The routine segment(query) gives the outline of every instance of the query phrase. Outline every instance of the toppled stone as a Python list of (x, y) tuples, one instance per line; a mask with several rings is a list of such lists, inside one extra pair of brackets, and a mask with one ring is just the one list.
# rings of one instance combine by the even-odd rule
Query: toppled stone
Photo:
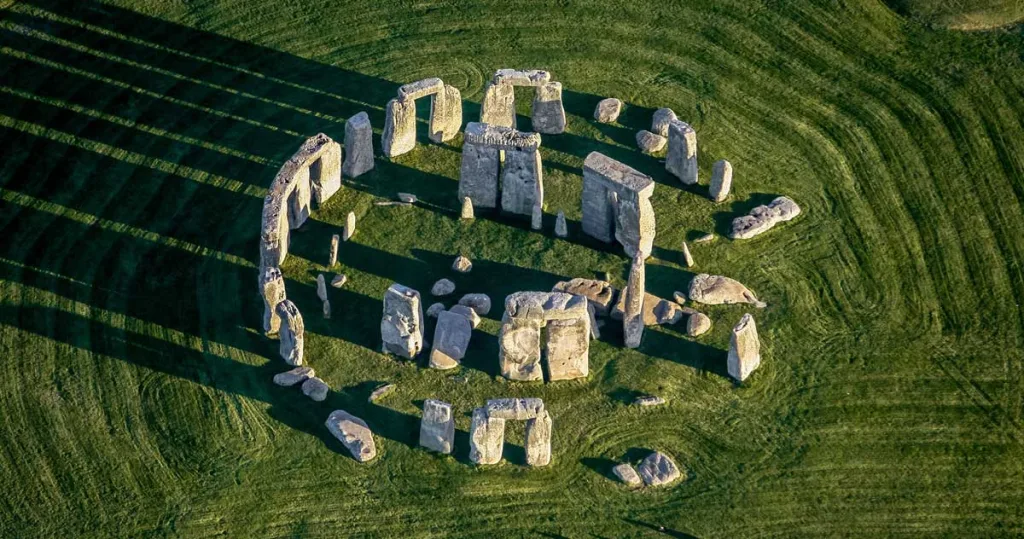
[(584, 296), (594, 309), (595, 315), (602, 316), (607, 316), (616, 297), (616, 289), (612, 287), (610, 283), (606, 281), (579, 278), (575, 278), (569, 281), (563, 281), (556, 283), (552, 289), (553, 292), (563, 292), (571, 294)]
[(630, 487), (638, 487), (642, 485), (643, 481), (633, 466), (627, 463), (622, 463), (615, 466), (612, 470), (614, 475), (623, 483)]
[(686, 267), (695, 267), (695, 262), (686, 242), (682, 242), (682, 253), (684, 261)]
[(343, 174), (350, 178), (355, 178), (373, 169), (374, 165), (372, 135), (372, 128), (367, 113), (363, 111), (349, 118), (345, 124), (345, 136), (344, 141), (345, 157), (342, 169)]
[(318, 274), (316, 281), (316, 290), (318, 298), (322, 301), (327, 301), (328, 297), (327, 296), (326, 282), (325, 278), (323, 274)]
[(264, 301), (263, 330), (268, 334), (279, 333), (281, 320), (276, 310), (278, 305), (286, 299), (286, 290), (282, 272), (278, 266), (268, 266), (264, 267), (260, 275), (260, 288), (262, 297)]
[(536, 417), (528, 420), (525, 427), (525, 449), (527, 465), (535, 467), (549, 465), (551, 460), (551, 439), (552, 421), (548, 411), (544, 410)]
[(699, 274), (692, 279), (689, 290), (689, 296), (692, 301), (709, 305), (750, 303), (759, 308), (765, 308), (766, 304), (758, 300), (754, 293), (739, 282), (728, 277), (705, 274)]
[(472, 263), (467, 257), (460, 255), (454, 261), (452, 265), (452, 269), (457, 272), (462, 273), (469, 273), (472, 269)]
[(370, 394), (368, 398), (368, 402), (374, 403), (380, 400), (386, 396), (394, 392), (397, 387), (393, 384), (386, 384), (381, 386), (376, 389)]
[(639, 149), (644, 153), (649, 155), (657, 153), (663, 150), (667, 144), (667, 137), (645, 130), (641, 130), (636, 135), (636, 142)]
[(325, 400), (329, 391), (328, 385), (320, 378), (314, 376), (305, 380), (302, 385), (301, 389), (304, 395), (317, 402), (321, 402)]
[(331, 286), (335, 288), (341, 288), (346, 284), (347, 280), (347, 276), (343, 274), (336, 274), (331, 281)]
[(727, 358), (727, 369), (730, 375), (735, 379), (742, 382), (759, 366), (761, 360), (759, 339), (754, 318), (749, 313), (744, 315), (733, 329), (730, 339), (730, 345)]
[(607, 98), (600, 101), (595, 108), (594, 117), (598, 122), (605, 123), (611, 123), (616, 121), (621, 112), (623, 105), (622, 101), (616, 98)]
[(680, 478), (680, 472), (678, 468), (671, 458), (660, 452), (655, 452), (643, 460), (639, 466), (638, 471), (644, 483), (648, 486), (659, 486), (671, 483)]
[(372, 433), (365, 421), (342, 410), (336, 410), (330, 414), (325, 424), (330, 432), (338, 439), (358, 462), (368, 462), (377, 455)]
[(655, 306), (653, 310), (654, 318), (654, 324), (648, 324), (647, 318), (644, 321), (645, 325), (655, 325), (674, 324), (680, 321), (683, 316), (683, 311), (680, 305), (673, 302), (665, 300), (660, 300)]
[(709, 189), (709, 196), (713, 202), (722, 202), (727, 198), (730, 192), (733, 172), (733, 167), (729, 161), (722, 159), (714, 163), (712, 171), (712, 176)]
[(555, 234), (557, 237), (564, 238), (568, 236), (568, 232), (566, 219), (563, 211), (559, 211), (556, 216), (555, 229)]
[(477, 464), (497, 464), (501, 459), (504, 441), (505, 419), (489, 416), (485, 408), (480, 407), (473, 410), (470, 432), (470, 460)]
[(686, 301), (686, 296), (680, 291), (674, 291), (673, 295), (673, 299), (676, 303), (680, 305), (684, 305)]
[(383, 344), (383, 352), (397, 355), (409, 359), (416, 357), (424, 347), (423, 324), (423, 315), (420, 295), (418, 291), (396, 283), (385, 292), (383, 314), (381, 322), (381, 332)]
[(664, 398), (657, 396), (642, 396), (635, 399), (634, 403), (640, 406), (645, 407), (661, 405), (666, 403), (666, 400)]
[(687, 335), (691, 337), (696, 337), (705, 333), (711, 329), (712, 323), (709, 317), (703, 313), (696, 312), (688, 317), (687, 326)]
[(712, 233), (707, 234), (703, 235), (694, 240), (695, 243), (708, 243), (713, 241), (716, 239), (716, 235)]
[(672, 122), (677, 120), (676, 114), (670, 108), (662, 108), (655, 111), (653, 115), (651, 131), (654, 133), (663, 137), (668, 137), (669, 133), (669, 127)]
[(428, 399), (424, 402), (419, 439), (419, 444), (427, 449), (444, 454), (451, 454), (454, 444), (455, 422), (450, 404), (434, 399)]
[(354, 212), (348, 212), (346, 219), (346, 223), (343, 229), (343, 240), (346, 241), (350, 240), (356, 232), (356, 217)]
[(306, 366), (300, 366), (292, 369), (288, 371), (277, 374), (273, 377), (273, 383), (279, 386), (286, 387), (290, 387), (303, 382), (311, 377), (315, 376), (315, 372), (313, 368)]
[(734, 239), (749, 239), (769, 230), (778, 224), (793, 219), (801, 213), (800, 207), (790, 198), (782, 196), (775, 199), (770, 204), (755, 207), (748, 215), (735, 218), (732, 223), (730, 237)]
[(414, 204), (418, 201), (418, 197), (414, 194), (400, 192), (397, 195), (400, 201), (404, 203), (410, 204)]
[(470, 220), (475, 218), (474, 211), (473, 203), (471, 198), (467, 196), (462, 198), (462, 203), (460, 215), (460, 219), (470, 219)]
[[(680, 306), (678, 303), (664, 299), (649, 293), (644, 293), (642, 316), (645, 326), (664, 324), (673, 324), (679, 321), (683, 314), (688, 314), (692, 309)], [(621, 292), (610, 313), (610, 318), (614, 320), (623, 320), (625, 300), (624, 292)]]
[(624, 341), (627, 348), (638, 348), (641, 342), (645, 325), (643, 319), (643, 307), (645, 292), (645, 264), (643, 255), (639, 253), (633, 259), (626, 288), (623, 293), (624, 297), (623, 322)]
[(449, 310), (449, 312), (462, 315), (470, 320), (472, 328), (476, 329), (481, 322), (481, 319), (477, 312), (468, 306), (459, 304), (452, 306)]
[(538, 417), (545, 409), (543, 400), (539, 398), (503, 398), (487, 400), (485, 408), (487, 415), (492, 418), (520, 420), (526, 420)]
[(444, 304), (440, 302), (436, 302), (428, 307), (426, 312), (427, 316), (432, 317), (437, 317), (441, 312), (445, 310)]
[(668, 152), (666, 158), (666, 167), (667, 171), (679, 178), (684, 185), (695, 185), (698, 181), (697, 148), (696, 132), (689, 124), (677, 120), (670, 123), (668, 139)]
[(536, 203), (533, 207), (531, 215), (531, 230), (541, 230), (542, 226), (543, 218), (542, 202), (540, 203)]
[(471, 293), (463, 296), (458, 303), (462, 305), (468, 306), (481, 316), (485, 316), (491, 311), (491, 300), (488, 295), (480, 293)]
[(444, 296), (452, 294), (455, 290), (455, 285), (450, 279), (443, 278), (434, 283), (431, 289), (431, 294), (434, 296)]
[(460, 365), (468, 347), (472, 333), (472, 324), (470, 319), (464, 315), (448, 311), (444, 311), (438, 314), (438, 320), (435, 330), (433, 346), (430, 356), (429, 367), (444, 370), (455, 368)]
[(340, 240), (339, 234), (333, 234), (331, 240), (329, 254), (328, 268), (333, 267), (337, 262), (338, 251)]
[(304, 325), (302, 316), (297, 307), (292, 301), (286, 299), (277, 305), (276, 311), (281, 321), (279, 334), (280, 344), (279, 353), (288, 365), (299, 366), (303, 364), (304, 340)]

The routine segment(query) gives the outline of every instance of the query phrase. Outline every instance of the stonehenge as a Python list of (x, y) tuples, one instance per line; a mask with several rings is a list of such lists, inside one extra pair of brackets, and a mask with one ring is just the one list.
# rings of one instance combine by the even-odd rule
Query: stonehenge
[(542, 329), (546, 327), (547, 340), (544, 344), (543, 357), (547, 359), (548, 381), (554, 381), (586, 377), (589, 373), (589, 338), (591, 331), (586, 298), (561, 292), (517, 292), (508, 296), (505, 301), (505, 311), (498, 337), (499, 345), (499, 363), (501, 374), (507, 379), (517, 381), (535, 381), (544, 379), (541, 369), (542, 351)]
[(714, 162), (712, 170), (712, 175), (709, 188), (709, 197), (714, 202), (722, 202), (727, 198), (730, 192), (733, 172), (732, 164), (728, 161), (724, 159)]
[(470, 460), (477, 464), (495, 464), (499, 462), (503, 453), (505, 420), (488, 416), (485, 408), (476, 408), (472, 414), (470, 433)]
[(373, 169), (374, 165), (372, 134), (372, 128), (367, 113), (363, 111), (349, 118), (345, 124), (345, 133), (344, 144), (345, 156), (342, 167), (342, 174), (350, 178), (355, 178)]
[(565, 131), (566, 120), (562, 98), (562, 86), (560, 82), (552, 81), (549, 72), (537, 70), (498, 69), (485, 88), (480, 113), (480, 123), (512, 129), (517, 127), (514, 87), (518, 86), (533, 87), (535, 91), (531, 112), (532, 130), (537, 133), (548, 134), (559, 134)]
[(678, 120), (669, 122), (668, 143), (668, 152), (666, 158), (666, 168), (668, 172), (676, 176), (684, 185), (695, 185), (698, 181), (697, 146), (696, 132), (689, 124)]
[(801, 213), (800, 207), (791, 199), (784, 196), (780, 196), (767, 205), (756, 206), (748, 215), (735, 218), (732, 223), (730, 238), (737, 239), (749, 239), (769, 230), (779, 223), (791, 220)]
[(601, 123), (612, 123), (616, 121), (621, 112), (623, 105), (622, 101), (616, 98), (607, 98), (600, 101), (595, 108), (594, 119)]
[(424, 336), (424, 320), (420, 295), (418, 291), (397, 283), (390, 286), (385, 293), (383, 301), (383, 314), (381, 322), (382, 351), (409, 359), (415, 358), (423, 348)]
[(263, 320), (263, 326), (264, 332), (271, 334), (278, 333), (280, 326), (280, 318), (276, 311), (277, 305), (286, 299), (286, 292), (284, 280), (280, 268), (275, 265), (262, 267), (260, 278), (260, 288), (265, 306)]
[(705, 274), (697, 274), (690, 283), (689, 296), (692, 301), (709, 305), (750, 303), (759, 308), (765, 308), (766, 304), (758, 300), (754, 293), (741, 283), (728, 277)]
[(732, 331), (727, 359), (727, 368), (729, 375), (738, 381), (743, 382), (760, 364), (760, 345), (755, 322), (753, 317), (747, 312), (740, 320)]
[[(541, 139), (539, 134), (516, 131), (511, 128), (472, 122), (466, 125), (458, 192), (459, 199), (468, 197), (474, 207), (495, 208), (500, 204), (502, 210), (511, 213), (531, 216), (534, 220), (541, 215), (543, 204), (543, 188), (542, 165), (539, 149)], [(500, 152), (504, 152), (504, 166), (501, 166)], [(499, 171), (501, 180), (499, 195)]]
[(445, 370), (459, 366), (467, 350), (473, 331), (472, 319), (468, 316), (451, 311), (441, 311), (438, 315), (429, 362), (430, 368)]
[(330, 433), (338, 439), (351, 454), (356, 461), (363, 463), (370, 461), (376, 456), (376, 449), (373, 435), (365, 421), (340, 409), (332, 412), (325, 423)]
[(631, 258), (638, 253), (642, 253), (645, 259), (650, 255), (656, 231), (654, 210), (649, 200), (655, 187), (652, 178), (622, 163), (597, 152), (591, 152), (584, 161), (582, 204), (582, 224), (583, 232), (604, 242), (619, 241), (623, 246), (626, 254)]
[(659, 452), (654, 452), (642, 461), (638, 468), (638, 472), (644, 483), (648, 486), (660, 486), (669, 484), (679, 479), (681, 475), (680, 471), (672, 459), (663, 453)]
[(427, 96), (431, 97), (430, 128), (430, 139), (438, 143), (449, 140), (457, 134), (461, 126), (462, 120), (461, 94), (457, 88), (444, 84), (440, 78), (429, 78), (401, 86), (397, 92), (397, 97), (389, 101), (386, 106), (384, 128), (382, 138), (382, 151), (387, 157), (394, 158), (412, 150), (416, 143), (416, 113), (415, 100)]
[(280, 327), (279, 336), (280, 342), (279, 353), (288, 365), (299, 366), (303, 365), (304, 348), (304, 325), (302, 316), (295, 304), (289, 300), (285, 299), (277, 305), (276, 310), (277, 314), (280, 319)]
[(473, 410), (470, 434), (470, 460), (477, 464), (495, 464), (501, 460), (504, 441), (505, 421), (510, 420), (526, 420), (525, 443), (526, 464), (533, 467), (549, 465), (551, 460), (551, 439), (552, 419), (540, 398), (528, 398), (522, 399), (508, 398), (488, 400), (485, 406)]
[(643, 307), (645, 292), (645, 264), (644, 257), (638, 253), (633, 259), (627, 286), (623, 293), (625, 298), (623, 320), (624, 341), (626, 348), (638, 348), (641, 342), (645, 325), (643, 318)]
[(454, 444), (455, 423), (451, 405), (435, 399), (428, 399), (424, 402), (419, 437), (419, 445), (442, 454), (451, 454)]

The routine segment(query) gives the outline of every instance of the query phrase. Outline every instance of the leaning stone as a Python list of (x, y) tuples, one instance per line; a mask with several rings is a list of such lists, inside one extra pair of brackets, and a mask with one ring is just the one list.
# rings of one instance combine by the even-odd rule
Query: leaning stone
[(672, 174), (679, 178), (682, 183), (686, 185), (698, 184), (697, 145), (696, 133), (689, 124), (677, 120), (670, 124), (668, 139), (668, 152), (666, 158), (666, 169)]
[(332, 236), (330, 246), (328, 268), (333, 267), (337, 262), (338, 250), (340, 241), (340, 237), (337, 233)]
[(432, 97), (429, 124), (429, 138), (437, 144), (454, 138), (460, 130), (462, 122), (462, 103), (460, 90), (450, 85), (443, 85), (443, 89), (437, 94)]
[(600, 101), (595, 108), (594, 117), (598, 122), (605, 123), (611, 123), (616, 121), (622, 109), (623, 105), (622, 101), (616, 98), (607, 98)]
[(365, 421), (342, 410), (334, 410), (326, 421), (327, 428), (345, 447), (358, 462), (366, 462), (371, 460), (377, 455), (372, 433)]
[(558, 237), (564, 238), (568, 236), (568, 233), (566, 219), (563, 211), (559, 211), (556, 216), (555, 231), (555, 235)]
[(401, 202), (409, 204), (413, 204), (418, 201), (418, 197), (414, 194), (400, 192), (397, 196)]
[(678, 119), (676, 115), (670, 108), (660, 108), (653, 115), (651, 131), (655, 134), (659, 135), (663, 137), (668, 137), (670, 123)]
[(695, 243), (707, 243), (715, 240), (716, 238), (715, 234), (711, 233), (708, 233), (694, 240)]
[(452, 294), (455, 290), (455, 284), (451, 280), (444, 278), (435, 282), (431, 289), (431, 294), (434, 296), (444, 296)]
[(801, 213), (801, 208), (792, 200), (785, 196), (774, 199), (770, 204), (756, 207), (748, 215), (735, 218), (732, 223), (730, 237), (734, 239), (746, 239), (754, 237), (769, 230), (779, 223), (791, 220)]
[(433, 346), (430, 357), (429, 366), (435, 369), (447, 370), (459, 366), (468, 348), (473, 329), (471, 320), (464, 315), (448, 311), (444, 311), (438, 314), (438, 321), (435, 329)]
[(579, 278), (575, 278), (569, 281), (563, 281), (556, 283), (552, 289), (553, 292), (562, 292), (584, 296), (593, 307), (597, 316), (604, 316), (608, 315), (616, 296), (616, 290), (606, 281)]
[(281, 324), (279, 333), (280, 345), (279, 351), (281, 356), (287, 364), (295, 366), (303, 365), (304, 339), (304, 325), (302, 316), (297, 307), (292, 301), (286, 299), (277, 305), (276, 311), (281, 320)]
[(612, 470), (615, 476), (623, 483), (630, 487), (637, 487), (641, 486), (643, 482), (633, 466), (627, 463), (622, 463), (615, 466)]
[(525, 441), (526, 465), (535, 467), (549, 465), (551, 460), (551, 439), (552, 421), (548, 411), (544, 410), (537, 417), (528, 420), (525, 427)]
[(398, 98), (405, 100), (413, 100), (442, 92), (444, 88), (444, 82), (439, 78), (433, 77), (405, 84), (400, 87), (397, 92)]
[(391, 99), (386, 106), (385, 123), (382, 136), (382, 150), (385, 156), (393, 158), (408, 152), (414, 148), (416, 143), (416, 109), (414, 99)]
[(315, 376), (315, 372), (313, 368), (306, 366), (300, 366), (292, 369), (288, 371), (277, 374), (273, 377), (273, 383), (280, 386), (286, 387), (290, 387), (303, 382), (311, 377)]
[(624, 303), (623, 326), (625, 346), (629, 348), (638, 348), (641, 342), (644, 328), (643, 313), (643, 307), (645, 291), (645, 264), (643, 254), (637, 253), (632, 262), (627, 286), (624, 292)]
[(644, 153), (649, 155), (654, 154), (663, 150), (667, 143), (667, 138), (663, 136), (656, 134), (646, 130), (641, 130), (636, 135), (636, 142), (639, 149)]
[(486, 412), (489, 417), (493, 418), (519, 420), (526, 420), (538, 417), (545, 410), (543, 400), (539, 398), (503, 398), (499, 399), (491, 399), (486, 402)]
[(368, 402), (373, 403), (377, 402), (386, 396), (394, 392), (397, 387), (393, 384), (386, 384), (375, 389), (368, 397)]
[(263, 270), (260, 276), (260, 284), (261, 294), (264, 300), (264, 306), (263, 327), (265, 332), (271, 334), (279, 332), (281, 320), (276, 310), (278, 305), (286, 299), (286, 292), (285, 285), (282, 273), (279, 267), (275, 266), (266, 266)]
[(481, 322), (481, 318), (477, 312), (468, 306), (459, 304), (450, 307), (449, 312), (450, 312), (464, 316), (470, 320), (472, 328), (476, 329)]
[(349, 118), (345, 124), (345, 136), (344, 143), (345, 157), (342, 169), (343, 174), (350, 178), (355, 178), (373, 169), (374, 165), (372, 134), (372, 129), (368, 115), (363, 111)]
[(328, 297), (327, 296), (326, 282), (325, 278), (323, 274), (318, 274), (316, 281), (316, 289), (318, 298), (322, 301), (327, 301)]
[(329, 391), (328, 385), (320, 378), (313, 376), (304, 381), (301, 387), (302, 393), (314, 401), (321, 402), (325, 400)]
[(437, 317), (441, 312), (445, 310), (444, 304), (440, 302), (436, 302), (429, 307), (426, 312), (427, 316), (432, 317)]
[(348, 212), (346, 219), (346, 223), (343, 230), (343, 240), (346, 241), (350, 240), (356, 232), (356, 217), (354, 212)]
[(638, 468), (639, 474), (647, 486), (655, 486), (666, 485), (680, 478), (680, 471), (674, 462), (666, 455), (660, 452), (655, 452), (643, 460)]
[(462, 273), (469, 273), (472, 269), (472, 263), (467, 257), (460, 255), (454, 261), (452, 265), (452, 269), (457, 272)]
[(419, 438), (419, 444), (427, 449), (444, 454), (451, 454), (454, 444), (455, 422), (450, 404), (434, 399), (427, 399), (424, 403)]
[(759, 366), (761, 360), (759, 339), (754, 318), (748, 313), (743, 316), (732, 331), (727, 359), (727, 371), (735, 379), (742, 382)]
[(503, 82), (496, 83), (491, 82), (486, 85), (480, 109), (480, 123), (494, 126), (516, 128), (516, 114), (514, 100), (514, 86)]
[(729, 161), (722, 159), (714, 163), (712, 170), (712, 175), (709, 190), (709, 195), (712, 201), (717, 202), (722, 202), (727, 198), (730, 192), (733, 172), (732, 166)]
[(471, 197), (465, 196), (467, 197), (463, 197), (460, 215), (460, 219), (474, 219), (474, 209)]
[(697, 274), (690, 283), (689, 296), (692, 301), (708, 305), (749, 303), (759, 308), (765, 308), (766, 304), (758, 300), (754, 293), (738, 281), (727, 277), (707, 274)]
[(682, 253), (684, 261), (686, 267), (695, 267), (695, 262), (686, 242), (682, 242)]
[(470, 460), (477, 464), (496, 464), (501, 460), (504, 441), (505, 419), (490, 417), (485, 408), (481, 407), (473, 410), (470, 432)]
[(673, 299), (676, 303), (680, 305), (684, 305), (686, 301), (686, 295), (680, 291), (675, 291), (673, 294)]
[(702, 313), (697, 312), (689, 315), (687, 323), (687, 335), (693, 337), (699, 336), (705, 333), (711, 329), (712, 323), (709, 317)]
[(418, 291), (396, 283), (385, 292), (383, 314), (381, 322), (381, 332), (383, 344), (383, 352), (397, 355), (409, 359), (416, 357), (424, 347), (423, 324), (423, 315), (420, 295)]
[[(664, 323), (674, 323), (679, 321), (681, 315), (676, 313), (687, 314), (693, 309), (681, 306), (674, 302), (645, 292), (643, 304), (642, 318), (645, 326), (657, 325)], [(620, 292), (616, 301), (610, 312), (610, 318), (614, 320), (623, 320), (625, 305), (625, 292)]]
[(485, 316), (491, 311), (491, 300), (488, 295), (480, 293), (465, 294), (458, 302), (461, 305), (469, 306), (471, 308), (481, 316)]
[(331, 286), (335, 288), (341, 288), (346, 284), (347, 280), (347, 276), (343, 274), (336, 274), (331, 281)]
[(531, 117), (533, 131), (544, 134), (559, 134), (564, 132), (566, 125), (566, 117), (562, 100), (562, 86), (560, 82), (547, 82), (537, 86), (532, 105)]
[(664, 404), (667, 402), (664, 398), (656, 396), (643, 396), (635, 399), (634, 404), (644, 407), (655, 406)]

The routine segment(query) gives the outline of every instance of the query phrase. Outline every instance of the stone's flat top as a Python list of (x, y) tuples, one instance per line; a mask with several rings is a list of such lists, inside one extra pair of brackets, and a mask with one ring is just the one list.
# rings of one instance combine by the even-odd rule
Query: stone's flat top
[[(351, 127), (356, 128), (370, 127), (370, 121), (367, 112), (363, 111), (356, 114), (351, 117), (346, 121), (346, 125)], [(346, 152), (350, 151), (346, 147)]]
[(443, 90), (444, 84), (440, 78), (432, 77), (403, 85), (399, 88), (397, 94), (399, 98), (405, 98), (409, 96), (421, 97), (428, 93), (439, 92)]
[(519, 131), (508, 127), (496, 126), (478, 122), (469, 122), (466, 126), (464, 133), (464, 139), (465, 143), (503, 148), (538, 149), (541, 143), (541, 136), (537, 133)]
[(419, 292), (407, 286), (396, 283), (394, 283), (387, 289), (387, 294), (400, 296), (408, 298), (419, 297)]
[(666, 455), (660, 452), (655, 452), (643, 460), (638, 468), (639, 474), (647, 486), (658, 486), (668, 484), (678, 479), (681, 475), (679, 470), (675, 463)]
[(517, 85), (538, 85), (549, 82), (551, 77), (549, 72), (542, 70), (519, 70), (505, 68), (507, 69), (498, 69), (495, 73), (492, 79), (494, 84), (507, 83)]
[(561, 292), (516, 292), (507, 297), (505, 303), (506, 312), (513, 317), (538, 318), (565, 318), (566, 316), (557, 314), (562, 312), (570, 317), (587, 316), (587, 297)]
[(543, 400), (539, 398), (505, 398), (501, 399), (491, 399), (486, 402), (486, 413), (489, 418), (508, 419), (522, 420), (535, 418), (540, 416), (545, 411)]
[(584, 161), (584, 173), (589, 171), (639, 194), (648, 196), (653, 192), (654, 182), (652, 178), (618, 161), (598, 152), (591, 152)]

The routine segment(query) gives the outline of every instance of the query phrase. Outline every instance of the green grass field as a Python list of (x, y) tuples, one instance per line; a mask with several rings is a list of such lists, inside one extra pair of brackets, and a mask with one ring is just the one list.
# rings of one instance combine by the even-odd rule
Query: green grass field
[[(1019, 28), (967, 33), (928, 27), (876, 0), (590, 2), (227, 0), (86, 2), (0, 0), (0, 532), (0, 536), (477, 537), (1020, 536), (1024, 531), (1024, 39)], [(543, 138), (546, 209), (544, 233), (531, 232), (527, 221), (492, 214), (460, 223), (456, 195), (461, 138), (439, 145), (426, 142), (427, 103), (422, 103), (418, 148), (351, 181), (296, 234), (284, 269), (289, 296), (306, 315), (306, 359), (333, 388), (323, 404), (269, 381), (286, 367), (261, 329), (262, 302), (257, 292), (258, 233), (263, 194), (277, 170), (306, 137), (321, 131), (341, 141), (346, 117), (366, 109), (379, 139), (385, 104), (401, 83), (436, 76), (462, 90), (465, 121), (476, 121), (485, 79), (503, 67), (548, 69), (565, 86), (568, 132)], [(755, 376), (739, 387), (724, 375), (729, 329), (747, 309), (739, 306), (704, 307), (716, 325), (696, 341), (679, 326), (649, 327), (640, 350), (626, 350), (613, 323), (591, 347), (590, 379), (544, 385), (507, 382), (497, 374), (497, 333), (503, 296), (518, 290), (546, 290), (558, 280), (607, 273), (622, 287), (629, 264), (620, 249), (586, 238), (579, 227), (582, 159), (595, 149), (654, 176), (658, 234), (647, 272), (648, 290), (664, 297), (686, 288), (693, 273), (681, 265), (680, 243), (708, 232), (725, 233), (732, 218), (778, 195), (789, 195), (805, 209), (799, 218), (753, 240), (692, 246), (700, 271), (737, 277), (770, 305), (756, 315), (764, 360)], [(393, 281), (426, 291), (441, 276), (496, 300), (459, 372), (433, 371), (379, 354), (380, 299)], [(503, 464), (479, 469), (468, 463), (469, 413), (489, 397), (543, 396), (554, 419), (554, 462), (544, 469), (523, 466), (522, 426), (510, 427)], [(698, 130), (702, 186), (687, 189), (634, 147), (633, 135), (666, 105)], [(687, 480), (666, 489), (631, 492), (609, 476), (614, 463), (642, 458), (651, 448), (664, 451), (686, 470)], [(420, 406), (427, 397), (452, 402), (457, 412), (456, 454), (442, 457), (417, 448)], [(358, 214), (359, 231), (338, 257), (350, 284), (330, 291), (335, 317), (323, 321), (314, 288), (330, 242), (350, 210)], [(377, 434), (378, 459), (364, 466), (353, 461), (322, 424), (339, 407), (366, 419)], [(712, 162), (727, 157), (736, 168), (732, 198), (715, 206), (705, 196)], [(617, 125), (592, 121), (595, 102), (609, 95), (628, 103)], [(374, 206), (401, 191), (420, 195), (416, 207)], [(665, 396), (670, 404), (646, 410), (629, 405), (645, 392)], [(457, 276), (448, 267), (459, 252), (474, 260), (473, 273)], [(553, 237), (554, 215), (563, 209), (570, 221), (569, 239)], [(366, 403), (369, 392), (386, 381), (399, 389), (375, 405)], [(529, 91), (520, 90), (520, 126), (529, 126)]]

